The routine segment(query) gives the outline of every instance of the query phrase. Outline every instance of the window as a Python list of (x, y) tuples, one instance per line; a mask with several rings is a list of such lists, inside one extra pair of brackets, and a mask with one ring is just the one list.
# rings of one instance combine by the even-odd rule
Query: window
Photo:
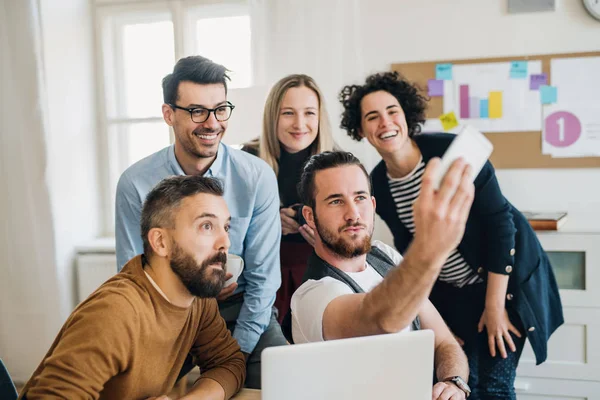
[(214, 4), (200, 4), (193, 0), (149, 1), (138, 4), (116, 0), (107, 1), (96, 0), (99, 59), (102, 66), (99, 82), (101, 99), (100, 106), (103, 166), (105, 234), (114, 234), (114, 203), (117, 182), (122, 172), (135, 162), (169, 145), (173, 141), (170, 132), (162, 117), (162, 78), (171, 71), (176, 60), (184, 56), (198, 54), (224, 65), (231, 70), (230, 89), (250, 87), (253, 82), (250, 17), (247, 3), (243, 1), (225, 1)]
[(189, 25), (192, 29), (189, 35), (193, 38), (193, 49), (190, 53), (202, 55), (225, 66), (230, 70), (231, 84), (231, 89), (251, 87), (252, 83), (251, 35), (250, 18), (247, 6), (240, 4), (226, 4), (224, 5), (202, 6), (191, 9), (188, 17)]

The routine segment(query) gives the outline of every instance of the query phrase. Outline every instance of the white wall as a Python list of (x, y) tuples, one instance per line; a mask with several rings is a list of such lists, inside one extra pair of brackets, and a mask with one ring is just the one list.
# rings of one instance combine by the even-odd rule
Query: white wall
[[(505, 0), (486, 1), (476, 0), (443, 1), (439, 0), (361, 0), (361, 12), (363, 16), (362, 35), (362, 51), (366, 73), (371, 73), (390, 69), (392, 63), (452, 59), (580, 52), (600, 50), (600, 21), (595, 20), (587, 14), (580, 0), (557, 0), (555, 12), (508, 14)], [(509, 200), (519, 208), (537, 210), (568, 210), (569, 218), (563, 229), (571, 231), (600, 231), (600, 169), (535, 169), (522, 170), (499, 170), (497, 174), (503, 191)], [(379, 223), (377, 236), (390, 240), (389, 232)]]
[(97, 166), (98, 155), (97, 146), (97, 116), (95, 104), (95, 69), (92, 12), (89, 0), (63, 0), (59, 3), (51, 0), (40, 0), (43, 38), (43, 53), (47, 86), (48, 114), (47, 146), (48, 162), (47, 177), (54, 224), (57, 271), (61, 289), (61, 315), (68, 316), (75, 304), (74, 295), (74, 248), (87, 240), (94, 238), (100, 233), (100, 187)]
[(0, 355), (13, 375), (18, 378), (27, 378), (48, 347), (49, 339), (56, 333), (59, 303), (57, 299), (58, 287), (55, 274), (54, 236), (51, 211), (48, 202), (49, 195), (45, 177), (46, 158), (44, 133), (45, 119), (44, 90), (42, 86), (43, 77), (40, 71), (39, 16), (31, 2), (0, 2), (0, 184), (2, 188), (0, 199), (0, 322)]
[[(73, 286), (74, 246), (99, 235), (99, 223), (96, 129), (92, 17), (89, 0), (36, 0), (22, 4), (1, 5), (0, 10), (9, 14), (0, 16), (2, 56), (10, 69), (3, 70), (0, 79), (10, 84), (2, 87), (0, 129), (3, 152), (0, 173), (3, 189), (0, 212), (3, 228), (0, 243), (0, 353), (15, 381), (26, 381), (44, 356), (66, 318), (74, 307)], [(18, 24), (27, 24), (32, 20), (33, 29), (20, 29)]]

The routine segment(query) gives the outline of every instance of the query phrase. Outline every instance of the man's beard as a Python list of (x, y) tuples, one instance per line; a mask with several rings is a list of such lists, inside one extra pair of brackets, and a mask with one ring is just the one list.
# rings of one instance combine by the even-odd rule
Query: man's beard
[[(170, 263), (171, 268), (191, 294), (197, 297), (204, 298), (209, 298), (216, 297), (224, 287), (225, 282), (227, 255), (223, 252), (219, 252), (206, 259), (200, 264), (197, 263), (193, 256), (186, 252), (174, 242), (173, 245), (173, 251)], [(216, 264), (221, 264), (222, 269), (214, 268), (210, 266)]]
[[(367, 253), (371, 250), (371, 245), (372, 231), (367, 234), (360, 242), (356, 243), (348, 242), (341, 236), (337, 237), (332, 231), (319, 224), (317, 216), (315, 211), (314, 216), (315, 226), (324, 245), (336, 254), (342, 258), (349, 259), (360, 256)], [(350, 227), (363, 227), (366, 231), (368, 228), (366, 225), (361, 223), (349, 223), (338, 229), (338, 234)]]

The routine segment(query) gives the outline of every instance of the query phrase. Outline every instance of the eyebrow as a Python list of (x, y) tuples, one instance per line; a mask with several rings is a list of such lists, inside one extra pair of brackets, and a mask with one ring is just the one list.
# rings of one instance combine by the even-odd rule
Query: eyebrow
[(209, 213), (203, 213), (201, 214), (194, 219), (198, 219), (205, 218), (210, 218), (217, 219), (217, 216), (215, 214)]
[[(376, 109), (365, 114), (364, 118), (368, 117), (369, 115), (377, 113)], [(386, 110), (388, 110), (395, 107), (399, 107), (399, 105), (398, 105), (393, 104), (386, 107)]]
[[(289, 109), (292, 110), (296, 109), (293, 107), (289, 107), (289, 106), (287, 107), (281, 107), (281, 110)], [(317, 110), (317, 108), (315, 107), (309, 106), (311, 107), (306, 107), (303, 109), (308, 109)]]
[[(204, 108), (206, 109), (211, 108), (204, 105), (198, 104), (190, 104), (186, 107), (189, 108)], [(227, 102), (227, 100), (223, 100), (225, 101), (220, 102), (215, 105), (215, 108), (226, 104)]]
[[(338, 193), (334, 193), (336, 194), (332, 194), (325, 198), (323, 201), (326, 201), (343, 197), (343, 195)], [(368, 195), (368, 192), (364, 190), (354, 191), (353, 195)]]
[[(215, 214), (209, 213), (203, 213), (201, 214), (195, 218), (195, 220), (203, 218), (219, 219), (218, 218)], [(229, 216), (226, 220), (226, 222), (230, 222), (232, 218)]]

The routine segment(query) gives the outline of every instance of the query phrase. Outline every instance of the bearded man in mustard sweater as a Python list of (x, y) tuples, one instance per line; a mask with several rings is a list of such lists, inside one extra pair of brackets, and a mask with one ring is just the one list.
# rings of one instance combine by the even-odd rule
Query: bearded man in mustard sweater
[(219, 313), (215, 297), (224, 286), (227, 254), (230, 244), (228, 236), (230, 217), (223, 195), (223, 188), (219, 180), (197, 176), (177, 176), (163, 180), (148, 194), (142, 210), (141, 225), (144, 253), (131, 259), (120, 272), (101, 286), (75, 309), (62, 328), (47, 354), (22, 391), (21, 399), (146, 399), (164, 396), (173, 388), (188, 353), (200, 368), (201, 376), (184, 399), (228, 399), (240, 390), (245, 380), (245, 360), (238, 344), (232, 337)]

